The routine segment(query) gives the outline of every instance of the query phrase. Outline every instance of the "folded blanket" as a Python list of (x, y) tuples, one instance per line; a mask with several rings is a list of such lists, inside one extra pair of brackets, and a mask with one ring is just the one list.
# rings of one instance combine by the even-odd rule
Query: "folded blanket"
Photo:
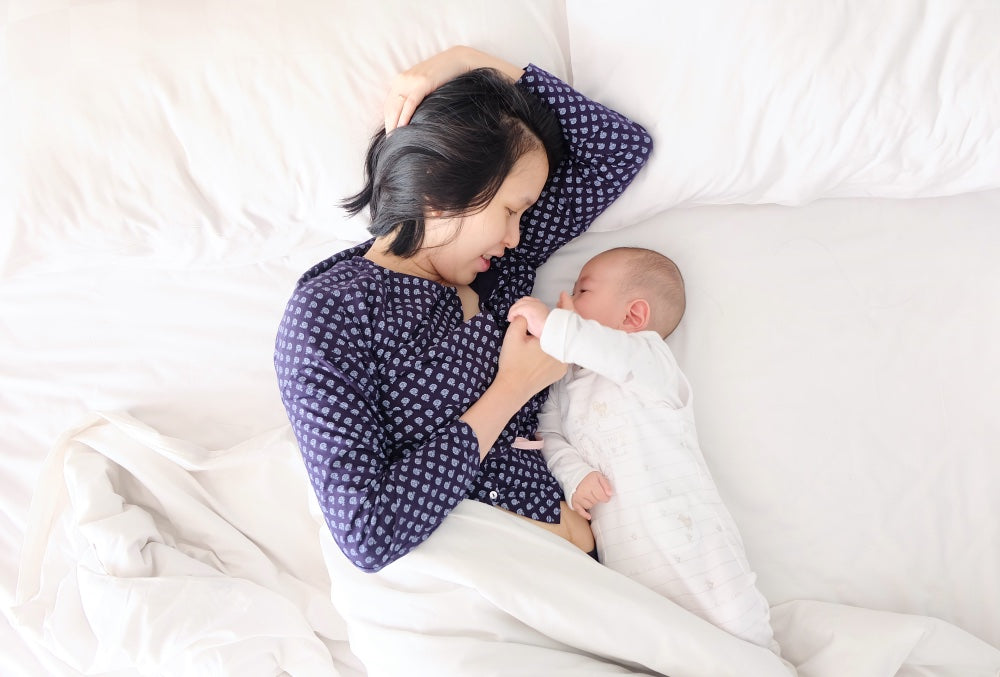
[(342, 557), (323, 525), (287, 426), (227, 450), (213, 451), (163, 436), (125, 414), (100, 414), (65, 435), (47, 460), (34, 500), (13, 613), (25, 631), (78, 671), (90, 673), (132, 669), (160, 674), (343, 675), (347, 677), (415, 675), (789, 675), (804, 677), (995, 676), (1000, 672), (1000, 651), (940, 620), (809, 601), (790, 602), (772, 608), (773, 624), (787, 664), (770, 652), (739, 640), (586, 556), (572, 546), (525, 521), (479, 503), (464, 501), (424, 545), (376, 574), (360, 573)]

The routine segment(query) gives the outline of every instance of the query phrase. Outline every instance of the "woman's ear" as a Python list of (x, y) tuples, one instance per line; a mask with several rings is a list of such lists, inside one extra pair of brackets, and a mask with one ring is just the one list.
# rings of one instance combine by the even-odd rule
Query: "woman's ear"
[(437, 219), (443, 217), (443, 210), (433, 207), (428, 195), (423, 195), (423, 208), (424, 218), (432, 218)]
[(622, 329), (628, 332), (636, 332), (644, 330), (649, 326), (651, 310), (649, 303), (643, 299), (635, 299), (627, 303), (625, 316), (621, 326)]

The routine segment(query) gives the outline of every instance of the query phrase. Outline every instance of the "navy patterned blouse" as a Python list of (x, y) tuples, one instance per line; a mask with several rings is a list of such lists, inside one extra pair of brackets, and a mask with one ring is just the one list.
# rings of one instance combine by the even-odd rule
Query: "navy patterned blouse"
[(578, 235), (625, 189), (648, 158), (653, 143), (644, 129), (615, 112), (588, 99), (552, 75), (530, 64), (517, 84), (542, 99), (559, 117), (568, 152), (534, 205), (521, 217), (521, 241), (471, 284), (480, 297), (480, 312), (466, 322), (456, 290), (436, 282), (388, 270), (362, 257), (371, 241), (337, 254), (311, 268), (299, 280), (282, 319), (276, 339), (275, 366), (281, 395), (327, 525), (340, 549), (358, 568), (375, 572), (422, 543), (461, 500), (469, 497), (541, 521), (558, 522), (562, 493), (539, 451), (511, 447), (517, 437), (532, 438), (545, 392), (536, 395), (511, 420), (481, 464), (476, 435), (460, 417), (493, 382), (510, 304), (532, 291), (536, 270), (556, 249)]

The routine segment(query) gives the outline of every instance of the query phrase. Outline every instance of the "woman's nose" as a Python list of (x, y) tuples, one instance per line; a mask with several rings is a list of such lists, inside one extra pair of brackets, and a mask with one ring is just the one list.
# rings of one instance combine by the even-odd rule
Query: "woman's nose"
[(520, 238), (520, 224), (519, 219), (511, 219), (506, 232), (505, 235), (504, 246), (509, 249), (515, 248), (519, 242)]

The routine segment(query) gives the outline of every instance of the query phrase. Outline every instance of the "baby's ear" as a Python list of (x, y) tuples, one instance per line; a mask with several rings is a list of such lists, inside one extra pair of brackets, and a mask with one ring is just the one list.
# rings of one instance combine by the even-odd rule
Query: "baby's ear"
[(649, 303), (643, 299), (636, 299), (629, 302), (627, 306), (625, 316), (621, 328), (627, 332), (636, 332), (645, 330), (649, 326), (651, 310)]

